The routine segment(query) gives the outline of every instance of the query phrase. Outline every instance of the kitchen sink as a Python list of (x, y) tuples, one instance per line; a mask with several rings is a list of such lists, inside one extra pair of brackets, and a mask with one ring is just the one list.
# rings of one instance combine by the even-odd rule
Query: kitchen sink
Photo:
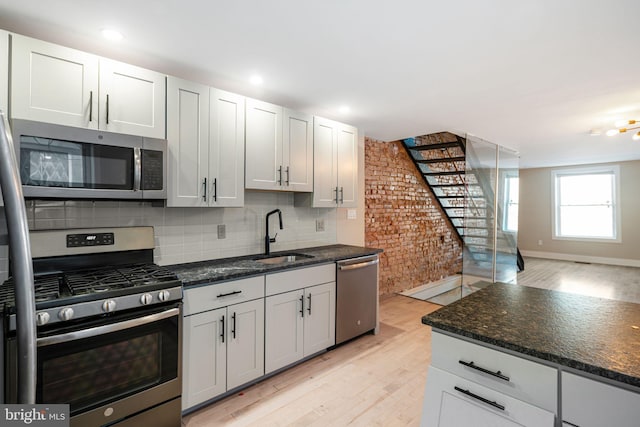
[(314, 256), (297, 253), (288, 253), (286, 254), (281, 254), (276, 256), (272, 256), (262, 257), (255, 259), (258, 263), (265, 264), (279, 264), (293, 262), (304, 259), (314, 258), (312, 257)]

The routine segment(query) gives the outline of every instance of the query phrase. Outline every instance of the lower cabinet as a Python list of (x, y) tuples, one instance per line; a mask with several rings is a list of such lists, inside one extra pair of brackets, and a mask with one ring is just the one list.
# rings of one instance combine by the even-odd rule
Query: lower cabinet
[(184, 317), (183, 356), (183, 410), (187, 409), (264, 375), (264, 298), (257, 299), (191, 315)]
[(269, 373), (293, 363), (303, 358), (323, 350), (335, 344), (335, 282), (331, 282), (267, 297), (265, 301), (265, 372)]
[(640, 423), (640, 393), (636, 393), (563, 371), (561, 378), (562, 384), (562, 414), (563, 426), (596, 427), (600, 426), (637, 427)]

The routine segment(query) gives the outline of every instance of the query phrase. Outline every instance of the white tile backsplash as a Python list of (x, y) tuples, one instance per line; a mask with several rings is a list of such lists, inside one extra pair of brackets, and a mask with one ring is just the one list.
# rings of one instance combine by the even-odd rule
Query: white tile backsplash
[[(293, 206), (293, 193), (246, 191), (244, 208), (175, 208), (155, 207), (149, 202), (123, 201), (55, 201), (31, 200), (26, 202), (29, 229), (69, 228), (149, 225), (154, 227), (156, 246), (154, 257), (156, 263), (164, 265), (261, 253), (264, 249), (265, 213), (277, 208), (281, 209), (284, 229), (279, 231), (277, 215), (271, 216), (269, 234), (273, 237), (277, 231), (277, 241), (271, 245), (273, 251), (287, 250), (336, 243), (336, 232), (337, 222), (336, 209), (318, 209)], [(0, 282), (6, 280), (8, 269), (8, 251), (6, 246), (0, 246)], [(216, 227), (220, 224), (226, 224), (226, 238), (218, 240)], [(325, 232), (316, 232), (315, 223), (318, 218), (325, 221)], [(0, 234), (6, 234), (5, 216), (1, 215)]]

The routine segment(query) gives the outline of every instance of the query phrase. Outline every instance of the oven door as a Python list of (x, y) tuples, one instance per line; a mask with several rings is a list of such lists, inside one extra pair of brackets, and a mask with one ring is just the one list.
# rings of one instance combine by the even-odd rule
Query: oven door
[[(38, 336), (36, 402), (41, 403), (65, 403), (70, 405), (72, 425), (87, 426), (109, 424), (154, 408), (173, 400), (179, 400), (181, 392), (181, 325), (180, 302), (160, 309), (151, 309), (142, 313), (115, 316), (107, 322), (102, 321), (66, 328), (57, 328)], [(15, 372), (11, 365), (15, 363), (15, 341), (9, 340), (8, 373)], [(180, 419), (179, 409), (169, 425)], [(166, 425), (159, 420), (156, 425)]]

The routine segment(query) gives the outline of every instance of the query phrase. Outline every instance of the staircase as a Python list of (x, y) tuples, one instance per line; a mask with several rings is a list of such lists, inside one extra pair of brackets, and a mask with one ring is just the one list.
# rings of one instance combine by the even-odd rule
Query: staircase
[[(434, 195), (438, 203), (446, 214), (459, 238), (464, 244), (463, 254), (465, 274), (473, 274), (473, 270), (482, 271), (492, 270), (493, 260), (494, 231), (492, 225), (495, 221), (494, 208), (494, 191), (489, 178), (481, 170), (467, 169), (469, 164), (480, 162), (467, 162), (467, 156), (473, 156), (467, 150), (465, 138), (446, 132), (405, 139), (403, 144), (413, 162)], [(497, 263), (504, 262), (509, 263), (513, 262), (512, 257), (503, 255), (499, 248), (515, 247), (512, 234), (498, 232), (497, 249)], [(518, 269), (524, 269), (524, 264), (518, 251)]]

